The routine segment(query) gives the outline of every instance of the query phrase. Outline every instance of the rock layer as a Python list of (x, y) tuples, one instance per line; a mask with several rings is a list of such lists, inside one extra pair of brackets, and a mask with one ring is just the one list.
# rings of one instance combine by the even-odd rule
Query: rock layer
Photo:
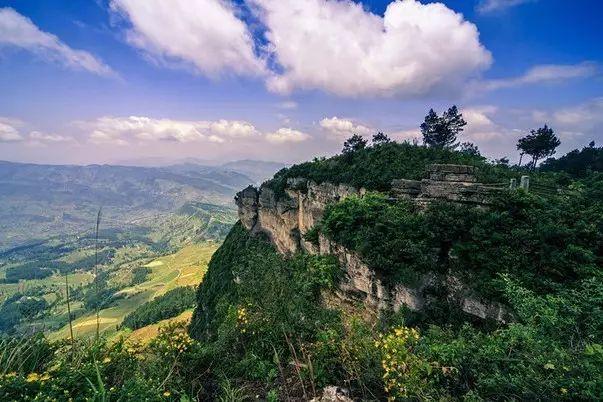
[[(301, 251), (316, 254), (337, 256), (344, 273), (336, 295), (344, 301), (353, 303), (362, 302), (368, 307), (376, 310), (389, 309), (398, 310), (403, 306), (415, 311), (422, 311), (429, 302), (425, 290), (443, 281), (448, 291), (448, 301), (457, 305), (463, 311), (476, 317), (507, 321), (508, 315), (501, 305), (471, 297), (471, 292), (453, 277), (438, 280), (435, 275), (425, 275), (416, 287), (408, 287), (401, 284), (386, 286), (372, 269), (354, 252), (320, 235), (318, 246), (307, 241), (302, 237), (321, 219), (328, 204), (337, 202), (351, 195), (363, 195), (366, 190), (340, 184), (324, 183), (319, 184), (302, 178), (288, 179), (284, 197), (277, 197), (274, 191), (266, 185), (257, 189), (251, 186), (238, 193), (235, 198), (241, 222), (246, 228), (254, 233), (265, 233), (281, 254), (288, 255)], [(429, 170), (429, 178), (421, 181), (399, 179), (392, 182), (392, 197), (409, 198), (421, 203), (436, 199), (444, 199), (457, 202), (482, 203), (488, 191), (475, 181), (475, 168), (469, 166), (449, 165), (432, 165)]]

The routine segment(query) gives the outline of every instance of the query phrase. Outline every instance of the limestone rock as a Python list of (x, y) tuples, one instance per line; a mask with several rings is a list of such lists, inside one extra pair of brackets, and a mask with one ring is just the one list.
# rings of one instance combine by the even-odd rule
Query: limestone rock
[(328, 386), (324, 388), (321, 396), (314, 398), (309, 401), (314, 402), (354, 402), (349, 396), (349, 392), (347, 389), (335, 386)]
[[(429, 302), (424, 295), (427, 288), (436, 286), (438, 279), (432, 274), (425, 274), (414, 288), (399, 284), (392, 286), (385, 286), (375, 272), (354, 252), (320, 235), (318, 245), (305, 241), (303, 235), (315, 226), (321, 219), (327, 205), (353, 195), (363, 196), (365, 191), (348, 185), (327, 183), (318, 184), (303, 178), (292, 178), (287, 181), (284, 196), (278, 197), (270, 187), (263, 186), (258, 189), (250, 186), (238, 193), (235, 198), (242, 224), (254, 233), (263, 232), (269, 237), (279, 252), (286, 255), (301, 251), (312, 254), (333, 255), (338, 259), (343, 270), (343, 278), (336, 293), (343, 302), (362, 303), (371, 310), (391, 309), (397, 311), (403, 306), (416, 311), (423, 310)], [(428, 178), (420, 181), (414, 180), (397, 179), (392, 182), (392, 195), (397, 198), (414, 199), (416, 203), (424, 204), (436, 199), (442, 199), (457, 202), (485, 203), (488, 193), (475, 179), (476, 168), (462, 165), (431, 165), (428, 169)], [(508, 315), (503, 306), (470, 297), (470, 290), (453, 276), (442, 281), (448, 295), (448, 300), (466, 313), (482, 318), (490, 318), (500, 321), (508, 320)]]

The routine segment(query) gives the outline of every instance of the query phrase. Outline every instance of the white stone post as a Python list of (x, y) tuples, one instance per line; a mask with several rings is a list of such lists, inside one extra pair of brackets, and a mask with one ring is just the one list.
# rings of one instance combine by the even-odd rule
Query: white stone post
[(526, 192), (529, 191), (529, 176), (521, 176), (521, 178), (520, 187), (526, 191)]

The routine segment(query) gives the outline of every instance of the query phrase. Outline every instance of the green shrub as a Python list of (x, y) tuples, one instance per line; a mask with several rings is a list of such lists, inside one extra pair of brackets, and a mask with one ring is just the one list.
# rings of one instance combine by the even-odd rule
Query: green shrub
[(124, 318), (122, 325), (127, 328), (136, 329), (159, 322), (159, 321), (177, 316), (186, 310), (195, 306), (195, 291), (193, 287), (178, 287), (167, 292), (163, 295), (159, 296), (152, 300), (143, 304)]

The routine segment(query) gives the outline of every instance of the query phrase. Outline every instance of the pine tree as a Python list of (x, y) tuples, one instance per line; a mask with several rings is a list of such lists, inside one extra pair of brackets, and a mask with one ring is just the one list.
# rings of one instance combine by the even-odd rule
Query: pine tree
[(553, 130), (546, 125), (545, 126), (536, 130), (531, 130), (530, 134), (518, 140), (517, 144), (517, 148), (521, 153), (521, 155), (526, 154), (532, 157), (531, 167), (535, 168), (539, 160), (545, 157), (552, 156), (556, 152), (555, 150), (561, 143), (554, 133)]
[(431, 108), (424, 121), (420, 126), (424, 143), (430, 147), (454, 149), (458, 146), (457, 142), (457, 135), (464, 130), (464, 126), (467, 124), (456, 106), (451, 106), (441, 117)]

